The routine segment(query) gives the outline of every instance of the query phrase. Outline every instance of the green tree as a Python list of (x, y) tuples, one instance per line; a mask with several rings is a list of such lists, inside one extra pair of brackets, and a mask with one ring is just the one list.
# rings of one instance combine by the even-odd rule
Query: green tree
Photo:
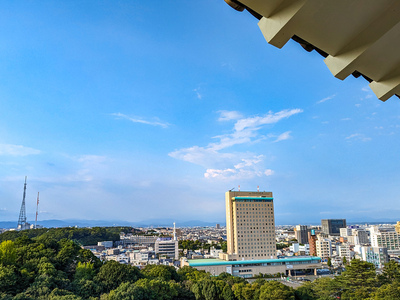
[(259, 299), (262, 300), (294, 300), (295, 296), (294, 289), (276, 281), (268, 281), (263, 285), (261, 286)]
[(180, 281), (183, 281), (188, 280), (194, 283), (200, 280), (208, 278), (210, 276), (205, 271), (201, 270), (200, 271), (192, 267), (186, 266), (184, 266), (177, 271), (177, 273), (180, 277)]
[(342, 260), (343, 264), (343, 265), (347, 265), (347, 259), (344, 255)]
[(2, 263), (4, 265), (11, 265), (15, 264), (17, 256), (15, 247), (14, 242), (13, 242), (9, 240), (5, 240), (7, 241), (3, 241), (0, 245), (0, 263)]
[(79, 281), (83, 279), (86, 280), (92, 280), (95, 274), (94, 271), (93, 267), (93, 263), (88, 263), (90, 262), (84, 263), (78, 262), (78, 263), (75, 270), (74, 280)]
[(378, 285), (378, 282), (376, 276), (375, 266), (371, 263), (354, 259), (346, 268), (345, 272), (335, 278), (335, 282), (337, 285), (339, 291), (339, 295), (344, 299), (367, 299), (371, 293), (375, 290)]
[(316, 300), (318, 299), (315, 292), (314, 291), (313, 286), (311, 282), (306, 282), (295, 290), (295, 299), (298, 300)]
[(142, 277), (142, 276), (138, 268), (128, 265), (121, 264), (115, 261), (108, 261), (101, 267), (98, 273), (95, 277), (95, 279), (99, 284), (103, 286), (105, 293), (116, 288), (123, 282), (129, 282), (133, 283)]
[(7, 266), (0, 264), (0, 292), (7, 293), (15, 293), (17, 288), (16, 286), (17, 284), (17, 277), (15, 271), (15, 267), (13, 266)]
[(123, 283), (116, 289), (110, 292), (108, 299), (111, 300), (143, 300), (171, 300), (175, 299), (179, 297), (179, 293), (180, 287), (178, 283), (172, 282), (167, 282), (162, 280), (152, 279), (154, 280), (147, 279), (141, 279), (134, 283), (128, 283), (130, 282)]
[(194, 294), (196, 298), (196, 300), (211, 300), (218, 299), (218, 292), (217, 288), (215, 284), (212, 280), (208, 279), (204, 279), (197, 282), (192, 285), (191, 290)]
[(173, 280), (178, 281), (180, 280), (180, 277), (173, 266), (159, 265), (148, 265), (142, 270), (142, 274), (146, 277), (150, 279), (161, 279), (167, 281)]
[(394, 281), (391, 283), (385, 284), (380, 287), (375, 291), (370, 299), (381, 300), (387, 300), (400, 299), (400, 282), (398, 281)]
[(222, 292), (221, 296), (220, 298), (224, 300), (235, 300), (235, 298), (234, 294), (230, 285), (226, 284), (223, 289)]
[(304, 284), (303, 286), (306, 291), (302, 290), (304, 292), (309, 295), (313, 300), (312, 296), (315, 296), (315, 299), (321, 299), (325, 300), (332, 299), (336, 299), (338, 296), (340, 291), (338, 291), (337, 287), (335, 283), (336, 283), (332, 278), (326, 277), (322, 277), (312, 282)]
[(398, 263), (394, 261), (389, 261), (389, 262), (385, 264), (381, 275), (379, 277), (379, 281), (382, 283), (390, 283), (396, 280), (399, 281), (400, 281), (400, 267)]

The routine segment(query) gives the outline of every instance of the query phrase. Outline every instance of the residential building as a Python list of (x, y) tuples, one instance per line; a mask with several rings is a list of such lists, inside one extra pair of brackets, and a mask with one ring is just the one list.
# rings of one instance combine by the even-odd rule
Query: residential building
[(374, 247), (386, 247), (389, 252), (392, 250), (400, 250), (400, 236), (394, 229), (390, 228), (384, 228), (372, 227), (370, 231), (371, 235), (371, 246)]
[(343, 237), (347, 237), (352, 235), (352, 229), (350, 228), (345, 227), (347, 228), (340, 228), (340, 236)]
[(388, 253), (386, 248), (384, 247), (372, 247), (362, 246), (357, 249), (360, 255), (362, 260), (365, 261), (372, 263), (377, 267), (375, 268), (383, 268), (384, 264), (388, 262)]
[(346, 219), (325, 219), (321, 220), (322, 229), (322, 233), (332, 236), (339, 236), (340, 234), (340, 228), (346, 228)]
[(276, 257), (275, 226), (273, 200), (272, 192), (252, 192), (228, 191), (225, 195), (226, 208), (227, 238), (227, 255), (221, 257), (228, 260), (233, 260), (264, 259)]
[(349, 262), (351, 260), (351, 256), (350, 245), (347, 243), (343, 243), (337, 246), (337, 252), (338, 256), (342, 258), (343, 260), (343, 257), (346, 257), (346, 260)]
[(317, 252), (316, 245), (317, 237), (314, 229), (311, 229), (309, 233), (308, 231), (309, 248), (309, 254), (312, 256), (317, 256)]
[(354, 239), (354, 244), (358, 244), (363, 245), (370, 244), (369, 236), (367, 231), (363, 229), (352, 229), (352, 235)]
[(299, 244), (308, 244), (308, 229), (306, 225), (296, 225), (294, 230), (295, 232), (295, 237)]
[(147, 251), (143, 251), (135, 250), (129, 254), (130, 262), (131, 264), (136, 265), (146, 265), (151, 257), (149, 254), (151, 252)]
[(319, 237), (316, 241), (316, 248), (317, 256), (322, 258), (323, 259), (327, 259), (327, 258), (332, 256), (332, 247), (331, 240), (327, 238), (325, 238)]

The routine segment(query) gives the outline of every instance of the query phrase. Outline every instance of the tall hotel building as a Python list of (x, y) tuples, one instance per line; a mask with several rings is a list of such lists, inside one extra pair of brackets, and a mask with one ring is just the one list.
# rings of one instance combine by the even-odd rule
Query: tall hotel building
[(276, 258), (275, 226), (273, 202), (273, 197), (272, 192), (251, 192), (229, 191), (225, 195), (226, 206), (227, 240), (227, 260), (247, 260), (252, 259), (256, 260)]

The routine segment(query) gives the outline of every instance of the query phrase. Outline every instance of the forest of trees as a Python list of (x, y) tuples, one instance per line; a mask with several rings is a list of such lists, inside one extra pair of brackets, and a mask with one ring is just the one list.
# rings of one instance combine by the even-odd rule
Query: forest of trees
[(65, 227), (63, 228), (44, 228), (32, 230), (14, 231), (7, 231), (1, 234), (0, 235), (0, 241), (10, 240), (13, 241), (18, 238), (23, 236), (26, 237), (33, 238), (38, 241), (44, 241), (48, 239), (53, 239), (58, 241), (65, 238), (72, 240), (82, 246), (93, 245), (97, 245), (97, 242), (102, 241), (119, 241), (121, 232), (129, 233), (135, 230), (131, 227), (104, 227), (82, 228)]
[(58, 240), (42, 234), (32, 238), (22, 234), (13, 240), (3, 240), (0, 245), (0, 299), (6, 300), (55, 299), (71, 300), (84, 299), (117, 300), (130, 299), (158, 299), (229, 300), (290, 299), (294, 300), (333, 299), (400, 299), (400, 268), (396, 262), (388, 262), (381, 275), (377, 275), (373, 264), (353, 259), (346, 267), (346, 271), (332, 279), (327, 277), (308, 282), (296, 289), (289, 287), (278, 281), (267, 281), (262, 278), (257, 279), (251, 284), (241, 278), (232, 276), (226, 273), (216, 276), (188, 267), (177, 270), (173, 266), (149, 265), (141, 270), (135, 267), (111, 261), (103, 263), (88, 250), (82, 249), (75, 241), (64, 238)]

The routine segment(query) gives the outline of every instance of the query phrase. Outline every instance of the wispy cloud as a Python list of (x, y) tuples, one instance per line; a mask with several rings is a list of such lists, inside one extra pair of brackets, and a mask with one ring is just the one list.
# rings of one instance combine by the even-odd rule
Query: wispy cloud
[(374, 95), (372, 91), (369, 87), (370, 86), (366, 86), (362, 88), (361, 87), (361, 91), (365, 92), (367, 94), (363, 97), (359, 99), (362, 100), (368, 99), (374, 97)]
[(27, 147), (21, 145), (5, 144), (0, 144), (0, 155), (20, 156), (35, 155), (42, 153), (40, 152), (42, 151), (33, 148)]
[(269, 176), (273, 174), (273, 170), (269, 169), (263, 171), (259, 168), (259, 164), (264, 160), (264, 155), (259, 155), (252, 158), (246, 159), (241, 159), (243, 160), (232, 168), (220, 169), (207, 169), (203, 176), (206, 178), (216, 178), (224, 180), (229, 179), (229, 180), (236, 179), (242, 179), (244, 178), (249, 179), (255, 177), (260, 177), (264, 175)]
[[(263, 170), (262, 166), (264, 160), (264, 156), (248, 152), (244, 153), (232, 152), (228, 152), (222, 151), (237, 145), (254, 143), (266, 138), (260, 135), (259, 131), (267, 124), (273, 124), (303, 111), (300, 109), (292, 109), (290, 110), (283, 110), (276, 113), (270, 112), (264, 115), (245, 118), (238, 112), (234, 112), (220, 111), (220, 116), (219, 120), (236, 120), (231, 133), (213, 137), (219, 141), (209, 143), (206, 147), (194, 146), (187, 148), (179, 149), (169, 153), (171, 157), (206, 167), (206, 171), (204, 175), (207, 178), (219, 178), (223, 179), (230, 178), (242, 178), (246, 177), (250, 178), (255, 176), (272, 175), (273, 171)], [(277, 137), (276, 141), (290, 138), (290, 130)]]
[(345, 139), (348, 140), (359, 140), (365, 142), (373, 140), (369, 137), (366, 137), (365, 135), (358, 133), (354, 133), (356, 134), (351, 134), (351, 135), (346, 137)]
[(201, 100), (203, 96), (202, 95), (200, 92), (200, 87), (196, 88), (193, 90), (195, 92), (198, 99)]
[(291, 134), (291, 131), (287, 131), (283, 133), (278, 136), (274, 142), (277, 142), (285, 140), (292, 138), (290, 134)]
[(316, 104), (319, 104), (327, 101), (333, 99), (336, 95), (337, 94), (333, 94), (333, 95), (326, 97), (316, 102)]
[(227, 121), (236, 120), (242, 118), (242, 114), (236, 111), (230, 111), (222, 110), (217, 112), (220, 113), (220, 117), (219, 117), (218, 121)]
[(352, 119), (350, 118), (342, 118), (341, 121), (350, 121)]
[(113, 113), (110, 115), (114, 116), (119, 119), (125, 119), (135, 123), (147, 124), (148, 125), (155, 126), (159, 126), (163, 128), (166, 128), (171, 125), (169, 123), (160, 121), (158, 118), (154, 118), (154, 120), (147, 120), (143, 118), (139, 117), (131, 117), (127, 115), (120, 113)]

